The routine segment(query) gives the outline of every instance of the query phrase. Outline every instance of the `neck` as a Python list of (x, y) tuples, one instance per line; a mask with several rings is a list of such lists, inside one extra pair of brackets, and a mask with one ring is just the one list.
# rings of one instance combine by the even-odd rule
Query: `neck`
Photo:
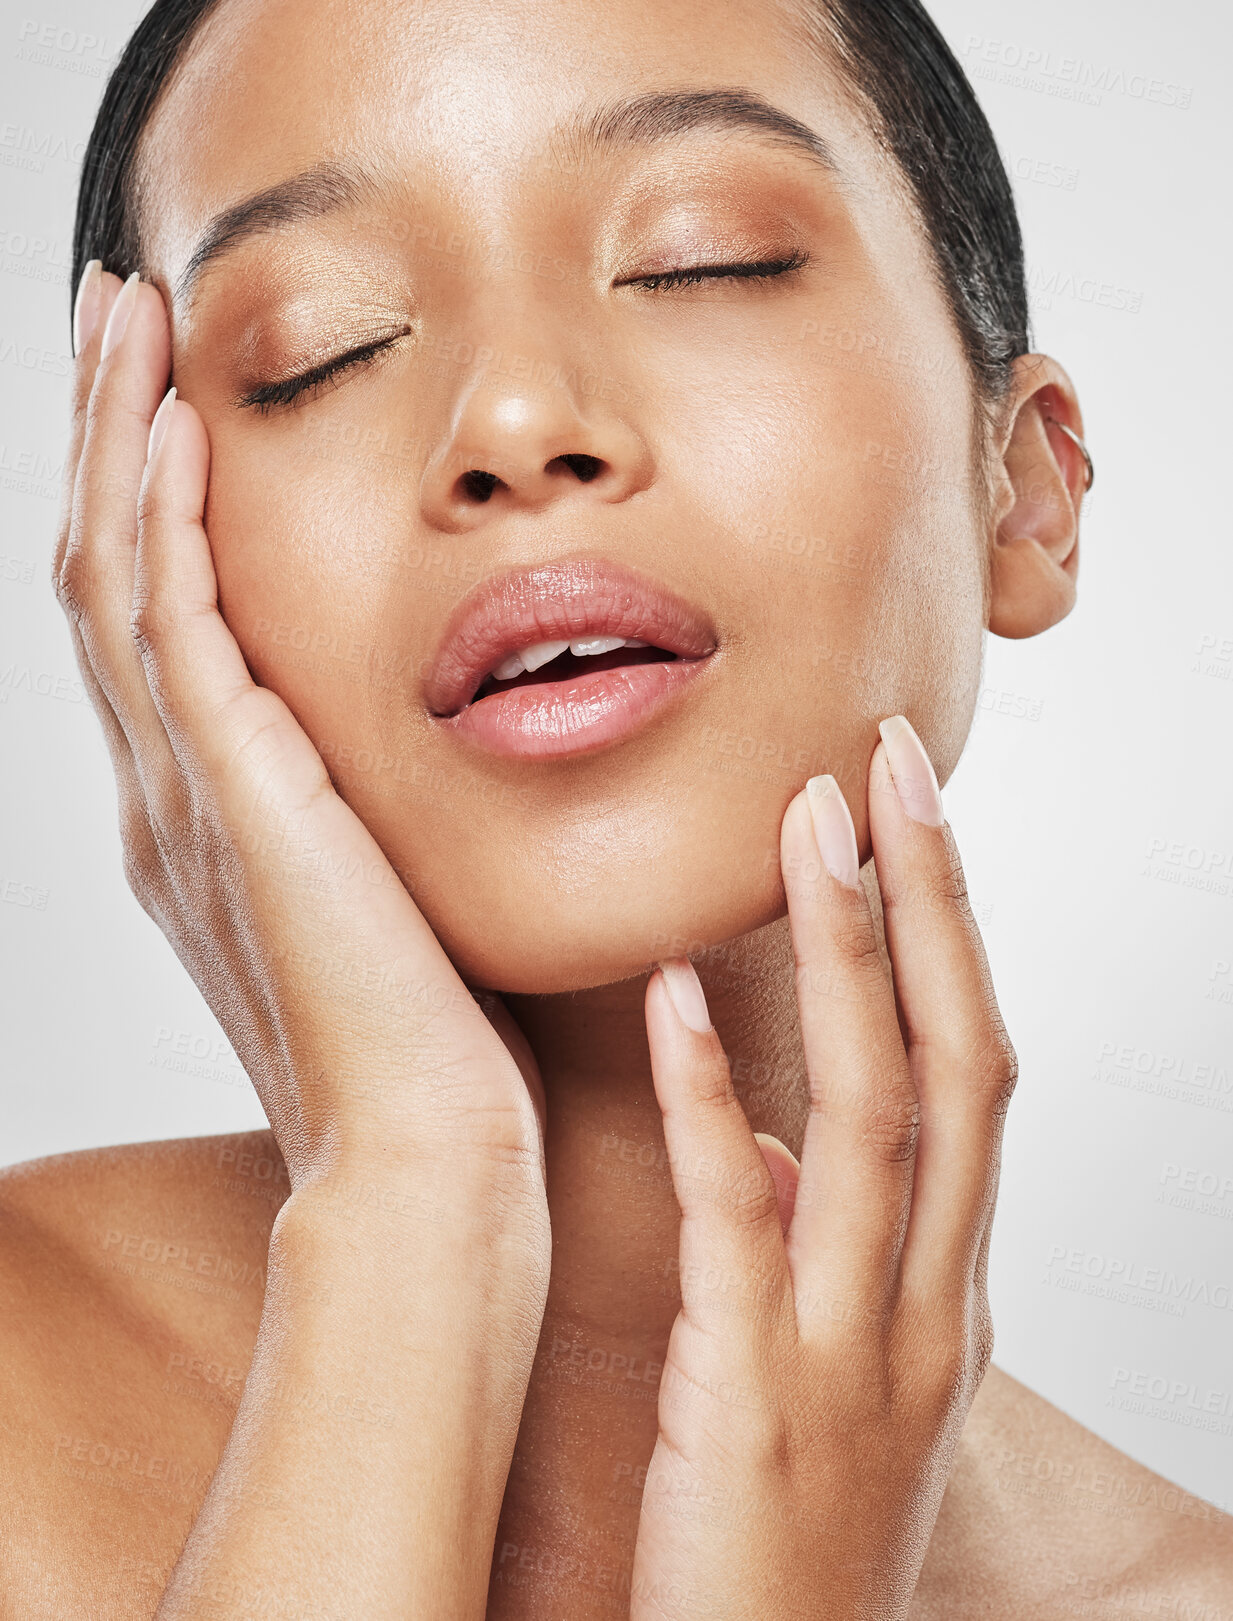
[[(653, 1091), (643, 1011), (647, 974), (615, 984), (561, 995), (505, 997), (538, 1059), (545, 1087), (549, 1200), (554, 1234), (553, 1303), (596, 1334), (667, 1334), (679, 1305), (674, 1285), (679, 1219), (664, 1143), (660, 1111)], [(808, 1108), (808, 1087), (796, 998), (793, 951), (787, 917), (692, 957), (732, 1071), (734, 1086), (754, 1130), (774, 1134), (799, 1158)], [(876, 876), (872, 860), (861, 870), (888, 970)]]
[[(652, 1083), (643, 1011), (647, 974), (617, 984), (561, 995), (505, 998), (538, 1059), (546, 1095), (548, 1190), (554, 1238), (551, 1307), (571, 1320), (573, 1332), (607, 1343), (630, 1335), (664, 1342), (679, 1307), (676, 1279), (679, 1215), (666, 1154), (660, 1113)], [(779, 1136), (798, 1156), (807, 1100), (787, 918), (692, 957), (752, 1128)]]
[[(582, 1564), (571, 1577), (568, 1561), (548, 1563), (557, 1576), (525, 1577), (519, 1561), (528, 1558), (542, 1571), (541, 1551), (585, 1547), (590, 1561), (629, 1573), (642, 1479), (657, 1433), (656, 1387), (679, 1306), (679, 1217), (651, 1075), (643, 1009), (647, 974), (612, 985), (564, 995), (504, 997), (538, 1058), (546, 1096), (548, 1193), (553, 1236), (552, 1276), (542, 1331), (498, 1535), (490, 1616), (504, 1621), (540, 1615), (547, 1595), (569, 1608), (596, 1602)], [(776, 1135), (799, 1159), (809, 1104), (796, 997), (794, 959), (787, 917), (721, 946), (691, 955), (752, 1129)], [(880, 901), (872, 862), (862, 872), (881, 936)], [(616, 1601), (613, 1614), (628, 1613), (628, 1592)]]

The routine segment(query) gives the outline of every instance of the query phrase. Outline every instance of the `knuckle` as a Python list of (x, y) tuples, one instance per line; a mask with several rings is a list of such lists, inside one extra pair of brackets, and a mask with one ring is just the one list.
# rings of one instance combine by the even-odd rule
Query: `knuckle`
[(166, 634), (168, 628), (167, 615), (157, 598), (151, 595), (146, 595), (134, 600), (129, 617), (129, 628), (131, 637), (143, 659), (155, 650)]
[(168, 516), (166, 496), (158, 485), (143, 479), (138, 489), (136, 508), (139, 528), (156, 527)]
[(121, 816), (123, 874), (130, 890), (144, 906), (146, 897), (152, 894), (152, 869), (154, 865), (154, 842), (145, 815), (126, 812)]
[(948, 824), (943, 824), (942, 848), (930, 850), (923, 868), (913, 868), (900, 872), (888, 870), (885, 875), (879, 874), (879, 883), (884, 914), (913, 911), (950, 918), (957, 914), (965, 920), (972, 915), (966, 877), (954, 837)]
[(774, 1480), (787, 1484), (792, 1481), (799, 1458), (800, 1446), (791, 1422), (778, 1403), (759, 1403), (743, 1427), (742, 1440), (748, 1449), (756, 1471), (756, 1478)]
[(84, 619), (89, 593), (88, 566), (83, 553), (79, 548), (69, 548), (58, 571), (53, 574), (53, 585), (57, 599), (69, 620), (76, 625)]
[(777, 1195), (769, 1173), (764, 1176), (754, 1167), (729, 1176), (722, 1181), (722, 1198), (728, 1218), (739, 1228), (753, 1228), (772, 1221), (778, 1224), (779, 1216)]
[(951, 1300), (942, 1325), (938, 1326), (936, 1318), (929, 1335), (930, 1343), (926, 1380), (933, 1405), (939, 1415), (966, 1411), (991, 1362), (994, 1340), (992, 1317), (984, 1292), (969, 1292)]
[(977, 1056), (977, 1064), (986, 1098), (995, 1116), (1000, 1118), (1007, 1112), (1018, 1081), (1019, 1065), (1016, 1051), (1000, 1021), (987, 1032)]
[(983, 1291), (978, 1301), (974, 1318), (972, 1342), (972, 1367), (977, 1383), (982, 1380), (991, 1363), (995, 1342), (995, 1335), (992, 1314)]
[(831, 936), (833, 947), (845, 969), (857, 974), (875, 973), (882, 976), (885, 970), (878, 938), (869, 909), (862, 897), (853, 897), (851, 905), (844, 908), (831, 924)]
[(929, 1384), (934, 1406), (939, 1414), (948, 1414), (962, 1407), (970, 1389), (971, 1353), (966, 1335), (955, 1334), (944, 1337), (935, 1348), (929, 1378)]
[(157, 858), (149, 806), (138, 784), (135, 769), (127, 772), (128, 780), (121, 792), (120, 813), (120, 834), (125, 855), (148, 869)]
[(691, 1090), (696, 1101), (706, 1108), (725, 1112), (739, 1106), (731, 1079), (731, 1073), (725, 1057), (721, 1054), (713, 1061), (704, 1063), (699, 1074), (695, 1077)]
[(921, 1113), (919, 1100), (913, 1088), (896, 1080), (881, 1084), (873, 1092), (860, 1121), (860, 1134), (863, 1145), (882, 1161), (889, 1163), (909, 1161), (915, 1153), (920, 1135)]
[(954, 838), (951, 834), (945, 839), (943, 856), (932, 876), (932, 888), (935, 901), (939, 905), (966, 913), (970, 909), (969, 892), (962, 864)]
[(174, 902), (177, 890), (171, 862), (176, 846), (143, 794), (135, 787), (125, 797), (121, 811), (122, 856), (124, 876), (130, 890), (147, 915), (166, 933), (168, 919), (175, 910)]

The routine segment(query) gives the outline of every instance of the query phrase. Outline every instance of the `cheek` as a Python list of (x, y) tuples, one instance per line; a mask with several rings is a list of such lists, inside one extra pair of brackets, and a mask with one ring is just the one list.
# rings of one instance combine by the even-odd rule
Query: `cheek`
[(361, 457), (324, 443), (266, 446), (215, 433), (206, 517), (222, 610), (256, 680), (284, 698), (325, 757), (346, 743), (371, 742), (386, 709), (405, 707), (405, 694), (415, 676), (415, 622), (406, 610), (411, 579), (395, 543), (400, 525), (387, 479), (366, 476)]
[[(659, 456), (658, 507), (665, 570), (711, 611), (725, 647), (710, 693), (684, 725), (651, 731), (613, 753), (545, 774), (449, 755), (417, 703), (421, 670), (453, 605), (493, 565), (478, 537), (440, 536), (421, 520), (417, 499), (419, 460), (388, 436), (348, 444), (323, 412), (291, 429), (210, 424), (213, 458), (207, 519), (224, 613), (257, 679), (284, 698), (322, 754), (340, 791), (378, 839), (460, 970), (499, 990), (549, 990), (616, 980), (670, 947), (705, 945), (751, 931), (782, 913), (777, 834), (785, 805), (813, 772), (832, 771), (841, 782), (867, 855), (865, 777), (880, 718), (902, 710), (915, 723), (945, 780), (963, 745), (975, 700), (982, 637), (980, 543), (971, 512), (965, 400), (887, 361), (840, 364), (839, 351), (806, 332), (660, 366), (637, 419)], [(647, 567), (645, 531), (631, 508), (625, 521)]]
[(865, 777), (880, 718), (906, 712), (930, 748), (943, 781), (959, 757), (975, 703), (983, 636), (982, 549), (971, 460), (967, 376), (943, 378), (889, 343), (874, 323), (849, 358), (838, 342), (842, 327), (781, 336), (745, 356), (729, 351), (693, 389), (666, 402), (664, 421), (674, 421), (674, 470), (708, 520), (697, 528), (700, 570), (720, 596), (734, 670), (722, 714), (702, 753), (748, 795), (794, 792), (811, 772), (831, 771), (845, 789), (863, 842)]

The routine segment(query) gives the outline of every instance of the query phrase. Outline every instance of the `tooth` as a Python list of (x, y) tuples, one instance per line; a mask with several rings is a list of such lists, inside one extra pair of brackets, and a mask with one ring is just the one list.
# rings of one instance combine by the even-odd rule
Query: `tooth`
[(625, 646), (631, 648), (639, 648), (652, 645), (643, 640), (626, 638), (624, 641)]
[(572, 640), (569, 644), (571, 652), (579, 657), (603, 654), (626, 645), (624, 638), (612, 636), (597, 636)]
[(492, 677), (497, 680), (508, 680), (512, 679), (524, 671), (525, 666), (520, 655), (516, 653), (507, 658), (492, 671)]
[(518, 656), (524, 669), (530, 672), (549, 662), (569, 647), (569, 640), (555, 640), (538, 643), (523, 649)]

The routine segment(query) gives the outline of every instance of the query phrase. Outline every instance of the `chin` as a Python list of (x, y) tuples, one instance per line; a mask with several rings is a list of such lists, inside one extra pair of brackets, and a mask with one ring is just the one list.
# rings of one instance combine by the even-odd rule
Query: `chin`
[(767, 925), (787, 911), (777, 865), (751, 863), (735, 878), (729, 862), (727, 882), (719, 883), (713, 873), (684, 872), (670, 885), (644, 870), (627, 873), (624, 882), (609, 875), (602, 895), (556, 896), (546, 889), (521, 899), (513, 896), (460, 917), (456, 904), (439, 909), (420, 896), (421, 909), (463, 980), (503, 994), (547, 995), (592, 989), (647, 975), (660, 958), (701, 953)]

